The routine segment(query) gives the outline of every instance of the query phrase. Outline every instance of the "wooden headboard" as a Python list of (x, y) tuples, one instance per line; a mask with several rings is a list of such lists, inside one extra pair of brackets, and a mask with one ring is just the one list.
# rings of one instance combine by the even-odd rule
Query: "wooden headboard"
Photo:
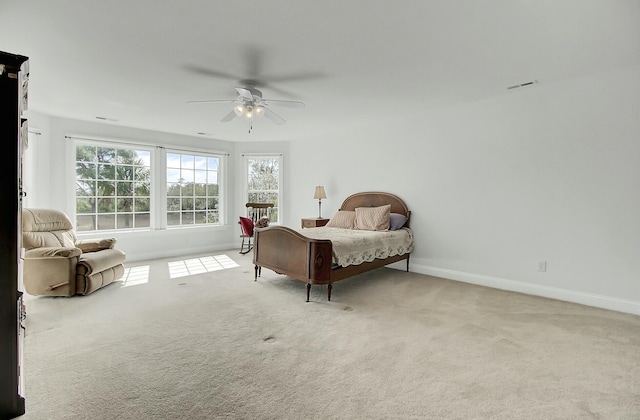
[(356, 207), (376, 207), (391, 204), (391, 213), (397, 213), (405, 215), (407, 219), (406, 227), (409, 224), (410, 212), (403, 200), (393, 194), (382, 192), (360, 192), (352, 195), (346, 198), (339, 210), (350, 211), (354, 211)]

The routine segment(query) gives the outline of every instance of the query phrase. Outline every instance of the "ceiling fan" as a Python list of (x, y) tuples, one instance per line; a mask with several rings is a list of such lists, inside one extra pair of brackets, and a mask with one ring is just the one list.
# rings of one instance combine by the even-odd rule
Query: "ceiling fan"
[(222, 79), (235, 80), (239, 87), (235, 88), (238, 94), (237, 98), (232, 100), (222, 100), (188, 101), (192, 103), (237, 103), (234, 109), (222, 118), (221, 122), (228, 122), (237, 117), (243, 117), (250, 121), (256, 118), (263, 116), (280, 125), (285, 123), (284, 119), (268, 107), (272, 105), (298, 108), (305, 107), (304, 103), (299, 101), (266, 99), (262, 97), (262, 92), (257, 88), (266, 88), (270, 90), (289, 97), (297, 97), (293, 93), (273, 85), (283, 82), (310, 80), (323, 78), (324, 74), (319, 72), (307, 71), (279, 74), (267, 74), (263, 71), (266, 66), (264, 61), (273, 61), (273, 54), (266, 54), (263, 47), (249, 45), (239, 50), (243, 53), (244, 69), (244, 79), (235, 74), (210, 68), (193, 65), (187, 65), (186, 70), (198, 75)]
[[(263, 99), (262, 92), (252, 85), (246, 85), (248, 86), (235, 88), (238, 94), (237, 99), (207, 100), (188, 101), (188, 103), (238, 103), (233, 109), (221, 119), (221, 122), (228, 122), (237, 117), (243, 117), (251, 123), (254, 119), (264, 116), (279, 125), (284, 124), (286, 120), (269, 108), (270, 104), (288, 107), (299, 108), (306, 106), (303, 102), (298, 101)], [(248, 131), (251, 131), (252, 125)]]

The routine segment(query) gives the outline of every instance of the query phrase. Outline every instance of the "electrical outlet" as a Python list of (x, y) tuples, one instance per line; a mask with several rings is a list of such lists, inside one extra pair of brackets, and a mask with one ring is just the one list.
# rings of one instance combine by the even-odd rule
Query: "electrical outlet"
[(545, 261), (542, 261), (538, 262), (538, 271), (541, 272), (546, 272), (547, 268), (547, 262)]

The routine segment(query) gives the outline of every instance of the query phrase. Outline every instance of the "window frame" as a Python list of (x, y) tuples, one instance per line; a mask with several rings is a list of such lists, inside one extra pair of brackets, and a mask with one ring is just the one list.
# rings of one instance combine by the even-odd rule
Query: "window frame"
[[(67, 154), (70, 164), (68, 165), (70, 184), (71, 188), (67, 196), (70, 204), (68, 213), (73, 222), (74, 226), (77, 226), (78, 209), (76, 199), (77, 189), (76, 157), (77, 147), (81, 145), (129, 150), (144, 150), (150, 152), (150, 185), (149, 208), (150, 218), (148, 227), (134, 228), (124, 228), (85, 230), (76, 230), (77, 236), (90, 236), (110, 232), (147, 232), (157, 230), (194, 229), (218, 229), (227, 225), (226, 212), (227, 199), (226, 176), (229, 152), (225, 152), (202, 149), (196, 149), (186, 150), (179, 147), (161, 146), (150, 144), (144, 144), (118, 139), (101, 139), (67, 135)], [(196, 156), (205, 156), (218, 158), (218, 223), (209, 223), (167, 226), (167, 164), (166, 160), (167, 152), (172, 153), (190, 154)]]
[(249, 196), (250, 192), (249, 185), (249, 161), (259, 159), (278, 159), (278, 176), (277, 213), (278, 219), (270, 222), (275, 225), (282, 224), (284, 220), (284, 208), (283, 204), (284, 196), (284, 158), (283, 153), (245, 153), (242, 155), (243, 159), (243, 171), (244, 195), (243, 195), (245, 203), (243, 203), (243, 207), (246, 202), (249, 202)]
[[(163, 197), (162, 216), (164, 220), (163, 224), (168, 229), (190, 228), (208, 226), (221, 226), (225, 224), (224, 197), (224, 174), (226, 163), (225, 155), (221, 153), (190, 150), (167, 147), (164, 151), (163, 158), (164, 166), (163, 168), (165, 176), (162, 191)], [(167, 178), (167, 173), (170, 168), (167, 164), (167, 158), (169, 154), (178, 154), (181, 156), (192, 156), (195, 158), (205, 158), (208, 162), (208, 159), (213, 158), (218, 160), (218, 166), (216, 171), (217, 185), (218, 190), (217, 199), (217, 207), (218, 221), (215, 223), (197, 223), (168, 225), (168, 218), (169, 211), (167, 207), (168, 201), (168, 185), (170, 181)], [(194, 171), (202, 171), (202, 169), (196, 169), (196, 159), (194, 159)], [(195, 191), (191, 198), (196, 199)], [(211, 172), (210, 170), (204, 168), (204, 171)], [(180, 169), (182, 172), (182, 158)], [(205, 195), (205, 201), (209, 196)], [(195, 183), (195, 175), (194, 177), (194, 185)], [(179, 212), (183, 212), (182, 208)], [(195, 207), (193, 212), (196, 212)]]

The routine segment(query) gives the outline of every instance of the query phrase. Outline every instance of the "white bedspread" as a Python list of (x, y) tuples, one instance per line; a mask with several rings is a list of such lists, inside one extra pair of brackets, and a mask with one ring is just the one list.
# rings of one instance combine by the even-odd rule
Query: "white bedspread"
[(377, 258), (382, 259), (392, 256), (405, 254), (412, 251), (414, 244), (412, 231), (408, 228), (404, 228), (394, 231), (377, 231), (357, 230), (327, 227), (299, 229), (300, 234), (313, 239), (328, 239), (332, 241), (333, 263), (343, 267), (360, 264), (364, 262), (370, 262)]

